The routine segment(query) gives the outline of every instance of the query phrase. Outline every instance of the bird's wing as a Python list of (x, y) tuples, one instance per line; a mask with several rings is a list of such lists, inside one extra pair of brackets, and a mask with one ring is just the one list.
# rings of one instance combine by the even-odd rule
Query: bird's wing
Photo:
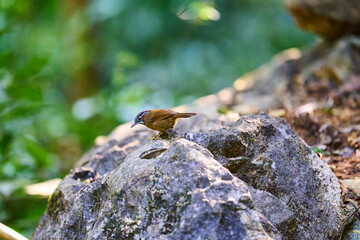
[[(151, 122), (155, 121), (153, 120), (157, 120), (157, 121), (169, 118), (179, 113), (176, 112), (171, 110), (165, 109), (156, 109), (158, 110), (153, 110), (151, 111), (156, 111), (156, 113), (152, 115), (155, 117), (152, 117)], [(157, 117), (156, 118), (156, 119), (153, 118)]]

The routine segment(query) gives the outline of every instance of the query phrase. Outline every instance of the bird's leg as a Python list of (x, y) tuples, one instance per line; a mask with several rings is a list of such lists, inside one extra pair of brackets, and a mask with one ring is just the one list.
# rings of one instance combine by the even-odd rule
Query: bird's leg
[(165, 138), (163, 137), (168, 138), (166, 137), (170, 135), (166, 132), (164, 132), (160, 131), (153, 139), (154, 140), (160, 140)]
[(160, 136), (161, 132), (160, 132), (151, 140), (160, 140), (161, 139)]
[(168, 139), (170, 138), (170, 134), (168, 132), (164, 131), (160, 131), (153, 139), (153, 140)]

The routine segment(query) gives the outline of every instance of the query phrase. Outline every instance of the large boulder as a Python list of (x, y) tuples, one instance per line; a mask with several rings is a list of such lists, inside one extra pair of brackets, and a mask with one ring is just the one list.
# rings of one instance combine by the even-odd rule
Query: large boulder
[[(254, 188), (268, 192), (282, 201), (289, 209), (295, 213), (298, 224), (293, 239), (328, 239), (337, 232), (344, 217), (344, 212), (342, 208), (341, 190), (337, 178), (328, 167), (289, 126), (284, 120), (263, 114), (242, 117), (232, 125), (207, 133), (192, 133), (186, 134), (191, 140), (195, 141), (212, 152), (217, 160), (232, 172), (236, 176)], [(289, 229), (294, 229), (294, 226), (288, 226)]]
[(50, 199), (48, 208), (33, 235), (33, 239), (287, 239), (330, 239), (338, 230), (344, 217), (339, 184), (333, 173), (289, 126), (284, 120), (264, 114), (252, 115), (233, 120), (224, 117), (209, 118), (202, 115), (179, 122), (172, 139), (152, 141), (153, 132), (145, 128), (130, 129), (128, 124), (121, 126), (106, 139), (99, 140), (99, 145), (79, 161), (78, 168), (70, 173), (63, 181)]
[(315, 33), (327, 39), (334, 39), (339, 38), (345, 35), (360, 34), (360, 5), (358, 0), (285, 0), (286, 5), (300, 27), (304, 29)]
[[(66, 178), (52, 197), (47, 211), (34, 234), (32, 239), (205, 239), (271, 239), (263, 230), (251, 199), (249, 191), (245, 183), (237, 178), (232, 176), (228, 170), (215, 160), (210, 152), (196, 144), (182, 139), (173, 142), (163, 141), (153, 141), (141, 147), (127, 156), (118, 167), (91, 184), (78, 183), (71, 175)], [(67, 191), (71, 185), (73, 191)], [(82, 185), (82, 187), (73, 188), (77, 185)]]

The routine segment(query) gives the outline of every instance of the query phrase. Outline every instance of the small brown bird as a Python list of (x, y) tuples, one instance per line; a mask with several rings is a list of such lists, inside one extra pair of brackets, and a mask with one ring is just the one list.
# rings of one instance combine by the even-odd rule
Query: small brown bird
[(169, 135), (167, 132), (167, 130), (171, 129), (176, 125), (178, 118), (188, 118), (197, 114), (193, 113), (179, 113), (171, 110), (165, 109), (155, 109), (153, 110), (146, 110), (139, 113), (135, 118), (134, 122), (131, 127), (133, 127), (138, 124), (142, 124), (151, 129), (159, 131), (159, 133), (157, 136), (165, 134), (165, 135)]

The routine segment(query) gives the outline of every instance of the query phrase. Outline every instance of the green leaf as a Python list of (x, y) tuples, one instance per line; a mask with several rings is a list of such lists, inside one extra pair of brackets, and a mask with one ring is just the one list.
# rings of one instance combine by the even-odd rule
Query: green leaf
[(24, 83), (19, 86), (17, 84), (13, 84), (7, 88), (6, 93), (7, 91), (8, 96), (14, 99), (20, 99), (34, 101), (41, 101), (42, 97), (42, 91), (41, 87), (34, 84), (26, 83)]
[(327, 154), (321, 149), (317, 147), (313, 147), (315, 146), (311, 147), (314, 152), (317, 153), (321, 153), (325, 155)]
[(15, 60), (15, 56), (14, 52), (4, 52), (0, 53), (0, 66), (3, 68), (10, 68), (13, 64), (13, 63)]
[(48, 151), (44, 148), (36, 141), (35, 140), (28, 137), (26, 138), (25, 139), (26, 149), (29, 154), (36, 160), (36, 164), (39, 166), (44, 167), (42, 166), (47, 166), (51, 165), (52, 161), (51, 160), (51, 156)]
[(33, 117), (33, 116), (41, 111), (47, 105), (42, 103), (34, 103), (27, 101), (20, 101), (15, 103), (11, 101), (8, 101), (0, 103), (0, 121), (8, 121), (16, 119), (23, 118)]
[(22, 81), (32, 76), (39, 74), (43, 69), (48, 62), (48, 59), (37, 56), (36, 56), (32, 58), (27, 62), (19, 69), (18, 70), (15, 75), (15, 79)]

